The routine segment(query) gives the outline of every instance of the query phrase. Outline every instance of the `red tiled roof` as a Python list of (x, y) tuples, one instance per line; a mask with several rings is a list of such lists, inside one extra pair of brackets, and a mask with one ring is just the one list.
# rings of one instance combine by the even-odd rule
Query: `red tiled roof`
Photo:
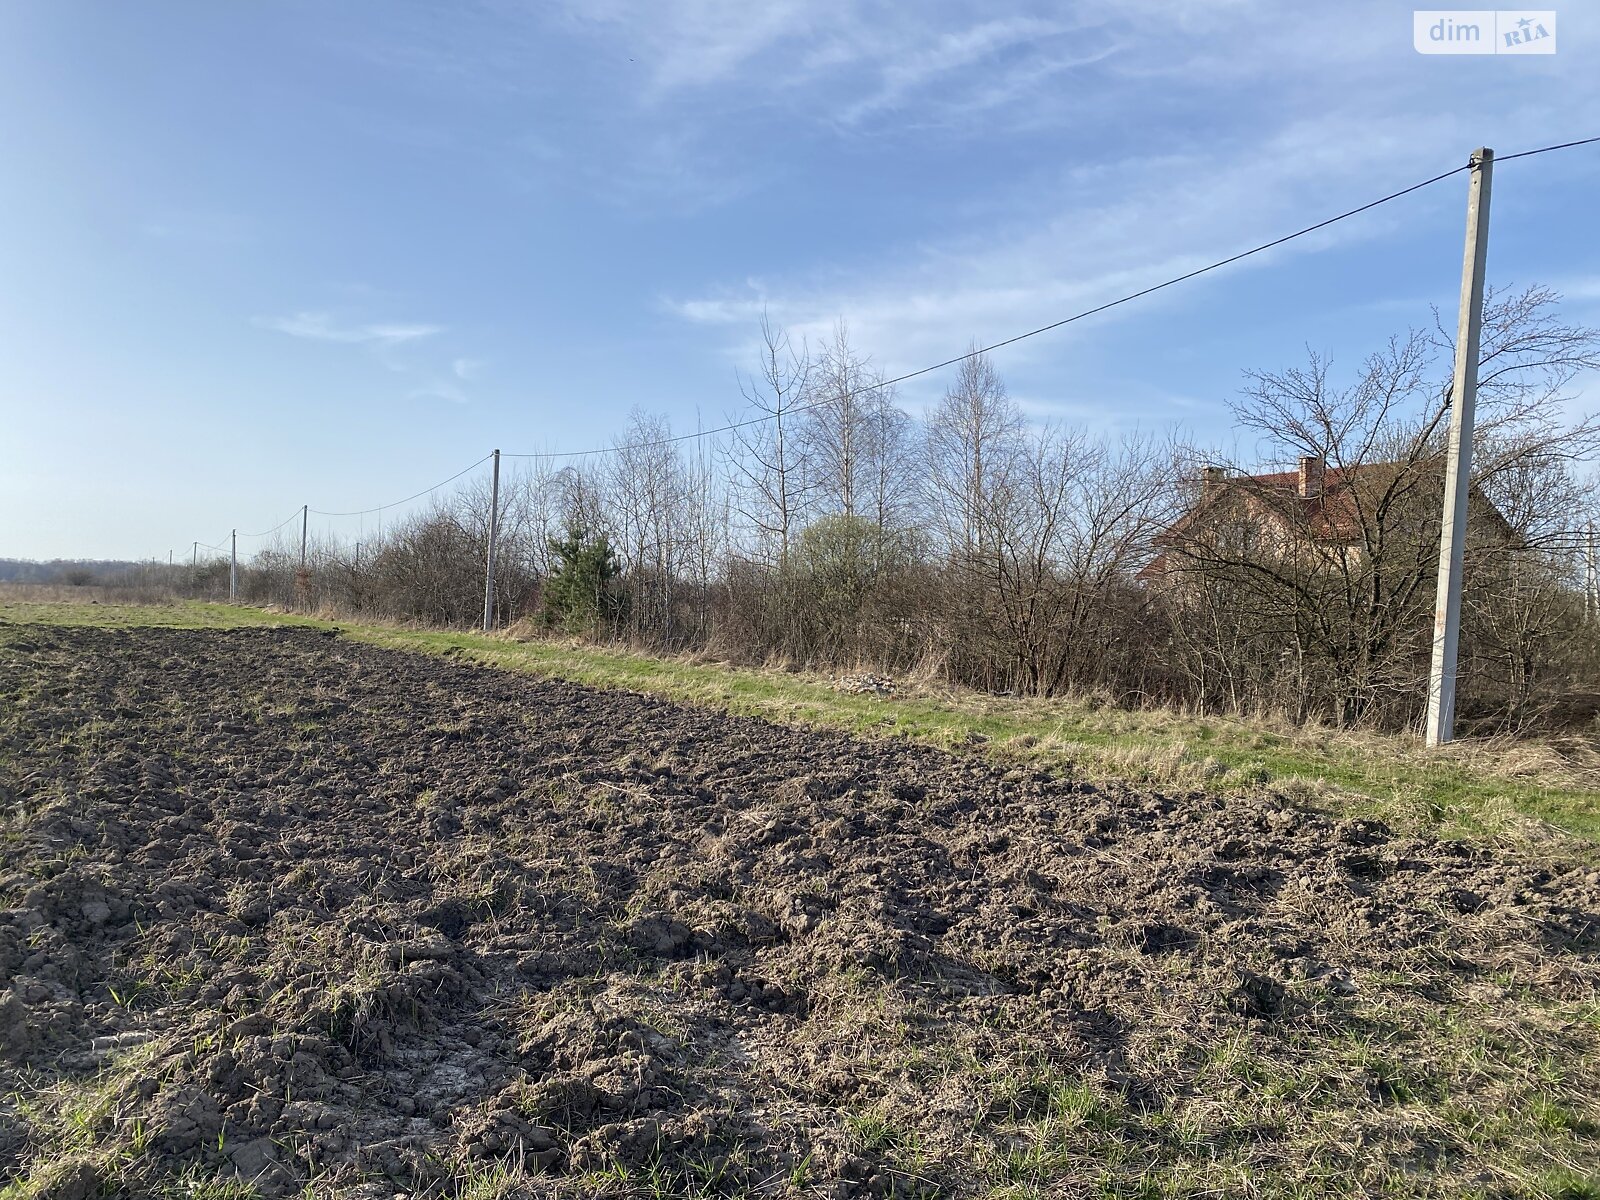
[(1374, 467), (1351, 469), (1329, 467), (1324, 470), (1321, 494), (1303, 498), (1299, 493), (1300, 476), (1298, 471), (1226, 476), (1214, 491), (1209, 491), (1158, 539), (1169, 541), (1193, 525), (1223, 497), (1244, 491), (1287, 516), (1297, 505), (1311, 535), (1319, 540), (1336, 541), (1354, 540), (1360, 536), (1359, 516), (1350, 482), (1358, 473), (1374, 471)]
[[(1268, 510), (1275, 510), (1284, 517), (1305, 521), (1304, 527), (1313, 539), (1324, 542), (1356, 542), (1363, 537), (1362, 517), (1354, 485), (1357, 479), (1417, 469), (1414, 463), (1382, 462), (1351, 468), (1326, 467), (1323, 472), (1321, 493), (1307, 498), (1299, 495), (1300, 475), (1298, 471), (1225, 476), (1219, 487), (1204, 496), (1156, 540), (1170, 542), (1202, 518), (1208, 509), (1225, 496), (1242, 492), (1258, 498)], [(1514, 536), (1502, 517), (1491, 505), (1490, 512), (1507, 536)], [(1483, 497), (1474, 491), (1475, 498), (1481, 501)]]
[(1363, 471), (1370, 474), (1389, 464), (1377, 464), (1368, 467), (1351, 469), (1329, 467), (1324, 470), (1321, 494), (1311, 497), (1299, 496), (1300, 477), (1298, 471), (1259, 474), (1229, 478), (1228, 484), (1246, 483), (1273, 494), (1273, 500), (1290, 500), (1302, 505), (1309, 530), (1318, 540), (1337, 541), (1355, 540), (1361, 536), (1360, 516), (1350, 482)]

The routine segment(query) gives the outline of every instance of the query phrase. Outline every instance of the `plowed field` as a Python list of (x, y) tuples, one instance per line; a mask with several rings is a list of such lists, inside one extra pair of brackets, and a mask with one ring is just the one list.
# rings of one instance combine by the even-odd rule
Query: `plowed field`
[(1600, 877), (1578, 853), (1401, 838), (1374, 821), (1328, 819), (1270, 795), (1167, 794), (1091, 785), (891, 741), (861, 741), (362, 645), (307, 629), (77, 629), (13, 625), (0, 636), (0, 1196), (493, 1195), (919, 1196), (1060, 1195), (1588, 1195), (1597, 1186)]

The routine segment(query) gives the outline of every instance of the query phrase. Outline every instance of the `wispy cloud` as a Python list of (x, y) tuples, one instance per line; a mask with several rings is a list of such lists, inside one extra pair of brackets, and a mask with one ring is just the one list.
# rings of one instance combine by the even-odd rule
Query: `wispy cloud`
[[(1205, 142), (1215, 153), (1315, 113), (1363, 111), (1357, 139), (1382, 148), (1392, 115), (1451, 109), (1437, 103), (1441, 71), (1472, 65), (1429, 63), (1413, 53), (1404, 14), (1375, 0), (1332, 6), (1283, 5), (1279, 0), (1129, 0), (1113, 5), (1047, 0), (930, 0), (911, 6), (884, 0), (673, 0), (548, 0), (479, 0), (461, 11), (410, 10), (360, 51), (429, 86), (468, 90), (503, 112), (507, 95), (582, 106), (582, 138), (546, 122), (472, 137), (473, 149), (529, 190), (547, 188), (558, 163), (560, 181), (620, 207), (658, 213), (727, 206), (791, 179), (797, 162), (815, 166), (810, 149), (836, 138), (904, 147), (909, 140), (958, 139), (983, 156), (1010, 136), (1039, 134), (1063, 139), (1039, 151), (1083, 158), (1088, 144)], [(1482, 79), (1482, 91), (1501, 90), (1505, 113), (1526, 107), (1529, 70), (1563, 75), (1563, 118), (1580, 128), (1598, 89), (1584, 81), (1583, 45), (1572, 54)], [(529, 72), (529, 59), (560, 45), (562, 60), (544, 72)], [(996, 165), (1000, 178), (1015, 166), (1015, 159)], [(1249, 116), (1247, 121), (1213, 119), (1223, 113)]]
[(629, 51), (628, 57), (641, 63), (655, 93), (714, 85), (738, 76), (749, 64), (816, 27), (830, 24), (853, 5), (837, 6), (834, 15), (820, 19), (816, 9), (804, 0), (769, 0), (755, 5), (742, 0), (685, 0), (668, 8), (648, 0), (565, 0), (558, 7), (568, 27), (603, 35)]
[[(1414, 55), (1404, 14), (1374, 0), (1311, 8), (1264, 0), (1130, 0), (1113, 6), (1043, 0), (929, 0), (913, 7), (888, 0), (549, 0), (478, 0), (468, 16), (440, 15), (392, 61), (403, 70), (481, 93), (500, 112), (508, 89), (582, 106), (582, 143), (556, 122), (484, 134), (483, 150), (525, 175), (528, 190), (570, 185), (664, 223), (684, 210), (724, 205), (771, 226), (768, 242), (732, 237), (744, 260), (708, 252), (719, 265), (664, 280), (665, 306), (718, 352), (747, 361), (750, 331), (764, 309), (797, 336), (823, 337), (840, 315), (889, 374), (920, 367), (978, 341), (997, 340), (1193, 269), (1449, 166), (1487, 137), (1504, 151), (1552, 141), (1549, 104), (1534, 102), (1530, 79), (1562, 98), (1562, 126), (1580, 130), (1600, 118), (1600, 78), (1587, 70), (1580, 48), (1537, 64), (1438, 62)], [(1168, 314), (1242, 271), (1258, 271), (1295, 256), (1391, 235), (1439, 212), (1437, 188), (1203, 279), (1007, 351), (1010, 363), (1036, 361), (1112, 323)], [(563, 53), (543, 75), (526, 70), (533, 49), (556, 43)], [(1439, 103), (1470, 86), (1474, 104)], [(883, 207), (903, 203), (903, 222), (884, 219)]]
[[(1335, 131), (1320, 119), (1283, 130), (1248, 154), (1238, 154), (1226, 172), (1208, 171), (1204, 152), (1130, 157), (1057, 173), (1040, 191), (1044, 198), (1024, 219), (922, 243), (902, 262), (868, 262), (846, 275), (836, 269), (815, 277), (761, 278), (666, 302), (669, 310), (690, 323), (737, 330), (730, 353), (746, 353), (744, 337), (764, 310), (796, 335), (817, 339), (842, 315), (862, 343), (875, 348), (885, 369), (895, 373), (947, 357), (975, 337), (987, 343), (1182, 274), (1328, 213), (1326, 180), (1372, 154), (1352, 129)], [(1341, 226), (1232, 270), (1256, 268), (1291, 254), (1390, 231), (1393, 217), (1376, 214), (1360, 225)], [(1183, 301), (1208, 284), (1199, 282), (1096, 320), (1112, 320)], [(1015, 361), (1042, 352), (1041, 343), (1025, 343), (1007, 352)], [(1052, 345), (1088, 332), (1088, 325), (1051, 336)], [(1396, 155), (1396, 179), (1405, 169)]]
[[(979, 136), (1082, 117), (1082, 90), (1062, 86), (1063, 76), (1121, 52), (1124, 40), (1101, 32), (1116, 10), (1044, 0), (1019, 0), (1001, 17), (976, 0), (934, 0), (911, 7), (878, 0), (769, 0), (755, 5), (741, 0), (559, 0), (533, 7), (519, 0), (483, 0), (450, 16), (413, 14), (356, 51), (431, 88), (466, 89), (503, 110), (506, 96), (541, 95), (547, 102), (580, 104), (586, 117), (582, 142), (545, 124), (470, 140), (471, 153), (489, 158), (520, 187), (548, 188), (552, 164), (561, 163), (563, 180), (621, 208), (690, 211), (730, 205), (785, 177), (785, 164), (766, 131), (775, 120), (785, 126), (784, 142), (798, 145), (815, 136), (894, 137), (911, 126)], [(527, 63), (555, 41), (571, 51), (556, 69), (530, 75)], [(362, 120), (366, 133), (410, 145), (411, 131)]]
[[(1075, 66), (1093, 65), (1112, 54), (1116, 46), (1102, 44), (1085, 53), (1062, 53), (1064, 37), (1079, 27), (1068, 21), (1022, 17), (990, 20), (940, 34), (921, 44), (903, 45), (890, 52), (886, 47), (875, 66), (878, 84), (859, 99), (845, 106), (837, 116), (847, 124), (857, 124), (886, 110), (901, 108), (912, 102), (937, 108), (953, 97), (927, 97), (926, 92), (933, 86), (946, 87), (955, 76), (959, 81), (957, 103), (968, 113), (996, 108), (1026, 95), (1051, 75)], [(965, 78), (972, 69), (1001, 58), (1016, 58), (1004, 70)]]
[(303, 340), (359, 347), (367, 351), (389, 371), (425, 380), (405, 393), (410, 400), (443, 400), (457, 404), (468, 404), (468, 397), (461, 384), (472, 379), (483, 365), (482, 360), (463, 356), (452, 358), (445, 369), (439, 369), (440, 358), (434, 357), (432, 365), (418, 361), (418, 354), (404, 352), (415, 344), (427, 342), (445, 331), (445, 326), (429, 323), (382, 322), (340, 323), (329, 313), (318, 311), (300, 311), (284, 317), (258, 319), (256, 325)]
[(1584, 277), (1574, 277), (1556, 284), (1556, 290), (1569, 300), (1586, 301), (1600, 301), (1600, 275)]
[(259, 318), (256, 323), (262, 327), (303, 339), (337, 343), (373, 345), (379, 347), (393, 347), (442, 333), (443, 326), (420, 323), (375, 323), (348, 325), (337, 324), (330, 314), (324, 312), (302, 311), (285, 317)]
[[(936, 227), (937, 207), (921, 208), (913, 234), (844, 261), (816, 255), (808, 264), (671, 297), (667, 309), (722, 341), (726, 354), (747, 358), (749, 330), (764, 309), (795, 336), (823, 334), (840, 315), (891, 375), (947, 357), (974, 339), (994, 341), (1204, 265), (1459, 162), (1486, 137), (1503, 152), (1553, 141), (1546, 110), (1527, 103), (1525, 75), (1484, 69), (1473, 78), (1495, 117), (1433, 103), (1440, 72), (1410, 49), (1408, 30), (1375, 8), (1313, 10), (1243, 0), (1131, 0), (1089, 20), (1072, 8), (952, 27), (932, 41), (908, 38), (876, 58), (877, 90), (848, 93), (834, 119), (871, 128), (878, 116), (928, 127), (945, 108), (983, 134), (969, 161), (976, 177), (993, 168), (996, 187), (974, 190), (974, 211)], [(1443, 185), (1210, 276), (1005, 352), (1013, 364), (1053, 353), (1107, 325), (1192, 303), (1230, 275), (1283, 263), (1284, 258), (1383, 237), (1435, 218), (1456, 222), (1459, 196)], [(1547, 69), (1567, 73), (1565, 127), (1583, 128), (1600, 118), (1600, 87), (1567, 58)], [(1106, 48), (1088, 88), (1051, 67), (1085, 58), (1093, 45)], [(863, 47), (841, 47), (814, 70), (875, 53)], [(1005, 155), (1023, 145), (1044, 164), (1020, 170)], [(1194, 113), (1231, 114), (1184, 138)], [(1006, 109), (1002, 118), (980, 106), (991, 91)]]

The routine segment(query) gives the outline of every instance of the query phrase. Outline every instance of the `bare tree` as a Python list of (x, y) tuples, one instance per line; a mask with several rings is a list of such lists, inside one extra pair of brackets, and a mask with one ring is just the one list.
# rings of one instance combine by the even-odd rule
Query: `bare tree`
[[(1320, 463), (1318, 493), (1303, 504), (1251, 478), (1231, 484), (1209, 504), (1209, 518), (1189, 525), (1170, 545), (1190, 568), (1212, 576), (1211, 596), (1227, 594), (1234, 618), (1249, 613), (1248, 638), (1285, 669), (1274, 678), (1264, 660), (1256, 678), (1258, 692), (1279, 684), (1300, 697), (1324, 695), (1342, 722), (1373, 714), (1375, 703), (1405, 711), (1414, 708), (1426, 667), (1450, 397), (1439, 381), (1449, 371), (1448, 339), (1414, 330), (1368, 358), (1350, 384), (1333, 383), (1329, 360), (1312, 352), (1306, 367), (1248, 374), (1249, 386), (1232, 408), (1241, 427), (1260, 433), (1267, 459), (1289, 464), (1299, 457)], [(1564, 420), (1565, 389), (1578, 371), (1600, 364), (1600, 332), (1561, 324), (1551, 311), (1554, 295), (1538, 288), (1512, 294), (1494, 293), (1486, 303), (1478, 427), (1481, 452), (1475, 457), (1468, 565), (1521, 548), (1540, 526), (1557, 520), (1571, 488), (1552, 487), (1541, 493), (1514, 486), (1531, 470), (1564, 473), (1571, 463), (1593, 455), (1600, 440), (1595, 419)]]
[(818, 503), (825, 511), (855, 517), (867, 458), (870, 453), (869, 406), (874, 382), (869, 373), (869, 362), (851, 346), (846, 324), (841, 320), (836, 323), (831, 340), (823, 346), (813, 366), (808, 412), (799, 429), (799, 439), (811, 468)]
[(684, 465), (685, 501), (683, 515), (685, 526), (683, 531), (684, 555), (693, 588), (692, 614), (694, 640), (703, 645), (709, 641), (712, 633), (712, 595), (729, 542), (730, 512), (727, 487), (717, 468), (717, 448), (706, 437), (698, 437)]
[(625, 433), (614, 442), (614, 450), (607, 462), (608, 500), (613, 516), (611, 522), (622, 557), (629, 595), (628, 618), (631, 636), (658, 639), (664, 646), (673, 644), (673, 608), (685, 523), (686, 483), (683, 464), (667, 420), (659, 416), (650, 416), (635, 407)]
[(1049, 694), (1097, 683), (1128, 690), (1136, 654), (1126, 661), (1118, 658), (1136, 638), (1130, 623), (1140, 621), (1146, 601), (1134, 582), (1151, 560), (1153, 536), (1175, 518), (1180, 497), (1173, 483), (1178, 452), (1172, 443), (1134, 431), (1113, 442), (1080, 436), (1063, 444), (1076, 451), (1076, 462), (1069, 457), (1059, 466), (1067, 498), (1055, 525), (1048, 556), (1058, 581), (1051, 618), (1053, 637), (1050, 658), (1039, 684)]
[(885, 385), (882, 376), (850, 342), (847, 328), (842, 319), (816, 361), (808, 410), (800, 434), (814, 487), (814, 507), (824, 513), (864, 519), (876, 530), (863, 546), (879, 567), (898, 556), (913, 505), (908, 435), (911, 418), (897, 406), (894, 388)]
[(914, 463), (910, 416), (898, 406), (896, 391), (875, 375), (875, 383), (865, 407), (864, 427), (866, 452), (863, 471), (868, 509), (864, 513), (876, 528), (875, 555), (879, 567), (892, 559), (913, 525), (918, 490), (914, 485)]
[[(1194, 456), (1148, 434), (1118, 438), (1026, 423), (985, 354), (967, 357), (925, 420), (910, 418), (841, 320), (815, 358), (763, 318), (758, 369), (739, 381), (748, 407), (724, 440), (676, 441), (666, 418), (636, 410), (608, 452), (560, 466), (543, 459), (502, 475), (498, 585), (505, 618), (556, 611), (575, 598), (584, 616), (572, 629), (664, 649), (708, 648), (736, 659), (820, 665), (923, 663), (961, 684), (1042, 694), (1091, 689), (1125, 697), (1399, 724), (1415, 717), (1425, 691), (1449, 404), (1450, 335), (1443, 327), (1396, 337), (1346, 375), (1320, 354), (1289, 370), (1250, 372), (1233, 414), (1277, 473), (1200, 473)], [(1600, 623), (1587, 622), (1571, 556), (1584, 523), (1600, 515), (1595, 478), (1581, 469), (1600, 452), (1600, 418), (1572, 416), (1576, 375), (1600, 365), (1600, 333), (1561, 320), (1549, 289), (1491, 292), (1486, 305), (1463, 613), (1461, 715), (1510, 727), (1544, 719), (1587, 719), (1580, 699), (1600, 666)], [(358, 534), (360, 549), (325, 532), (310, 542), (312, 603), (431, 623), (470, 625), (480, 612), (489, 493), (481, 480)], [(287, 605), (300, 601), (298, 527), (259, 553), (240, 575), (243, 596)], [(168, 571), (197, 596), (225, 586), (225, 561)]]
[(975, 351), (961, 362), (955, 382), (929, 416), (926, 431), (926, 487), (928, 504), (947, 549), (953, 555), (970, 559), (983, 555), (985, 526), (992, 522), (991, 505), (1013, 466), (1021, 444), (1022, 418), (989, 359)]
[(750, 415), (732, 433), (730, 460), (736, 480), (736, 508), (774, 557), (780, 569), (785, 571), (813, 486), (808, 470), (809, 460), (802, 442), (795, 438), (794, 418), (811, 400), (812, 365), (807, 346), (795, 347), (786, 333), (762, 315), (759, 375), (741, 377), (741, 387)]
[(996, 546), (996, 528), (1014, 517), (1015, 474), (1024, 459), (1023, 421), (987, 356), (975, 352), (961, 363), (956, 380), (926, 421), (924, 449), (924, 497), (934, 536), (944, 553), (948, 575), (944, 622), (951, 669), (956, 676), (993, 688), (998, 678), (992, 652), (992, 627), (986, 611), (1002, 569)]

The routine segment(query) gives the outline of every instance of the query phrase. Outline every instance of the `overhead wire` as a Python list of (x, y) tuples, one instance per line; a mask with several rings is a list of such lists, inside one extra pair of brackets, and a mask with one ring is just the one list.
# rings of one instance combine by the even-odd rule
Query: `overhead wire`
[(239, 533), (238, 537), (253, 538), (264, 537), (276, 532), (301, 515), (301, 509), (297, 508), (290, 515), (273, 527), (259, 533)]
[(441, 481), (400, 500), (366, 509), (343, 512), (331, 512), (322, 510), (308, 509), (311, 514), (328, 517), (340, 517), (361, 516), (382, 511), (408, 503), (438, 489), (468, 473), (489, 460), (493, 453), (486, 455)]
[[(1204, 266), (1042, 326), (892, 378), (870, 383), (861, 388), (865, 392), (882, 390), (1064, 326), (1152, 294), (1277, 247), (1472, 169), (1472, 161), (1461, 165), (1301, 229)], [(646, 449), (755, 426), (776, 419), (779, 414), (769, 413), (744, 421), (666, 438), (574, 451), (503, 453), (503, 457), (541, 459), (583, 457), (632, 449)], [(1496, 161), (1503, 162), (1600, 142), (1600, 136), (1499, 156)], [(823, 401), (787, 408), (781, 415), (809, 411), (827, 402)]]
[[(1473, 168), (1470, 161), (1373, 200), (1232, 255), (1038, 327), (888, 379), (874, 381), (862, 387), (864, 392), (880, 391), (1094, 316), (1265, 252), (1421, 190)], [(801, 413), (820, 407), (826, 401), (817, 401), (712, 428), (656, 439), (573, 451), (503, 452), (501, 457), (543, 460), (583, 457), (674, 444), (761, 425), (787, 415)], [(491, 453), (435, 484), (396, 501), (366, 509), (345, 511), (303, 510), (320, 516), (336, 518), (370, 515), (403, 505), (439, 489), (472, 471), (492, 457)], [(1499, 163), (1599, 143), (1600, 135), (1496, 157)], [(267, 531), (241, 536), (260, 537), (277, 531), (294, 520), (295, 513)]]
[(1600, 136), (1596, 136), (1579, 140), (1552, 145), (1502, 156), (1496, 156), (1496, 162), (1504, 162), (1542, 154), (1554, 151), (1600, 143)]
[[(1339, 222), (1432, 185), (1472, 168), (1469, 162), (1313, 224), (1259, 245), (1050, 323), (892, 378), (865, 384), (863, 392), (882, 390), (1082, 320), (1187, 281), (1321, 230)], [(577, 451), (518, 453), (503, 453), (503, 457), (544, 459), (586, 456), (623, 450), (649, 448), (741, 429), (774, 420), (780, 414), (772, 413), (711, 429), (649, 441)], [(784, 410), (783, 415), (808, 411), (827, 402), (821, 401)]]

